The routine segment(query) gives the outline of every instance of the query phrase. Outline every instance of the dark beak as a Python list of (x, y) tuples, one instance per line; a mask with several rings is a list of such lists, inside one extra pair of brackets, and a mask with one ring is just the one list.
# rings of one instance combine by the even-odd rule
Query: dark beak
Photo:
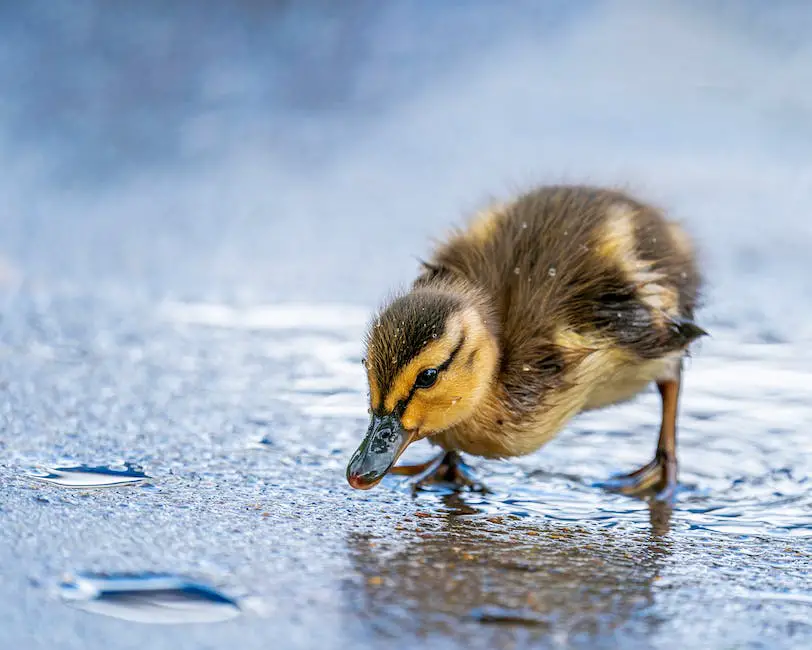
[(412, 434), (403, 429), (398, 418), (392, 414), (382, 416), (373, 415), (365, 438), (350, 460), (347, 469), (347, 480), (352, 487), (358, 489), (368, 489), (374, 487), (392, 467), (402, 453), (412, 440)]

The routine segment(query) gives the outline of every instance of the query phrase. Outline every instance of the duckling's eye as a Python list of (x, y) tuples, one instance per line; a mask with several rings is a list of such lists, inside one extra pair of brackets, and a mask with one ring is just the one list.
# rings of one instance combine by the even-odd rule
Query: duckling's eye
[(439, 373), (436, 368), (431, 368), (421, 371), (417, 376), (414, 384), (416, 388), (423, 388), (423, 389), (431, 387), (437, 380)]

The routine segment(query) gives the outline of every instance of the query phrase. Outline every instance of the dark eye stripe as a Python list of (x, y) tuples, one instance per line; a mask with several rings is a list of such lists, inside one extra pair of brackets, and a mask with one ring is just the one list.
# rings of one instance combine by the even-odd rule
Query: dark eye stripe
[[(437, 366), (438, 372), (443, 372), (449, 367), (465, 343), (465, 336), (463, 335), (458, 343), (452, 351), (449, 356), (441, 365)], [(399, 417), (403, 415), (408, 404), (414, 395), (417, 389), (416, 385), (413, 385), (406, 399), (399, 402), (395, 409)]]
[(451, 364), (463, 346), (465, 342), (465, 336), (462, 336), (459, 342), (452, 351), (449, 356), (447, 360), (437, 368), (439, 372), (446, 370)]

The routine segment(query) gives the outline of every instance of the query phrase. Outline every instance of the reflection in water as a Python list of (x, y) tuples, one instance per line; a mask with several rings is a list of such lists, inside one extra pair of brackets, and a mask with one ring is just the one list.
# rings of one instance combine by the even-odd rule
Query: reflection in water
[(73, 607), (89, 612), (135, 622), (161, 624), (196, 623), (225, 621), (240, 615), (238, 603), (208, 586), (190, 581), (182, 577), (165, 574), (131, 574), (103, 575), (86, 573), (71, 577), (61, 584), (61, 597)]
[(124, 464), (120, 466), (95, 466), (81, 465), (50, 468), (43, 472), (29, 474), (30, 478), (62, 487), (73, 488), (92, 488), (113, 487), (138, 484), (149, 478), (141, 469), (134, 465)]
[(673, 515), (673, 508), (670, 504), (652, 501), (649, 505), (650, 522), (652, 535), (658, 537), (665, 537), (671, 530), (671, 519)]
[[(525, 519), (513, 515), (495, 516), (472, 507), (462, 495), (443, 496), (445, 514), (435, 511), (419, 513), (416, 538), (406, 544), (355, 533), (348, 540), (352, 562), (364, 581), (359, 591), (354, 586), (346, 591), (349, 605), (375, 635), (388, 636), (403, 634), (481, 637), (489, 634), (489, 647), (511, 647), (515, 642), (543, 635), (565, 644), (586, 642), (598, 635), (621, 635), (628, 626), (642, 626), (645, 633), (660, 624), (647, 609), (653, 602), (653, 586), (672, 547), (667, 535), (670, 513), (660, 505), (651, 509), (651, 530), (625, 532), (621, 529), (542, 522), (530, 526)], [(413, 528), (416, 522), (405, 520), (403, 524)]]

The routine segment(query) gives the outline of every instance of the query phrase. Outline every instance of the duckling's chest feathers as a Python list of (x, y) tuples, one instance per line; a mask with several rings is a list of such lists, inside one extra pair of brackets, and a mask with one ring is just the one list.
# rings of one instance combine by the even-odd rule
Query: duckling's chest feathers
[(590, 393), (582, 410), (586, 411), (601, 408), (630, 400), (644, 390), (651, 382), (675, 379), (678, 373), (682, 352), (677, 352), (665, 357), (623, 367), (596, 383)]
[(537, 410), (518, 412), (509, 408), (510, 401), (504, 395), (504, 387), (498, 386), (484, 402), (481, 409), (469, 420), (432, 437), (431, 441), (447, 450), (457, 450), (474, 455), (490, 458), (504, 458), (524, 455), (535, 451), (553, 438), (561, 429), (567, 421), (581, 410), (586, 400), (584, 390), (579, 387), (557, 393), (552, 399), (540, 400)]

